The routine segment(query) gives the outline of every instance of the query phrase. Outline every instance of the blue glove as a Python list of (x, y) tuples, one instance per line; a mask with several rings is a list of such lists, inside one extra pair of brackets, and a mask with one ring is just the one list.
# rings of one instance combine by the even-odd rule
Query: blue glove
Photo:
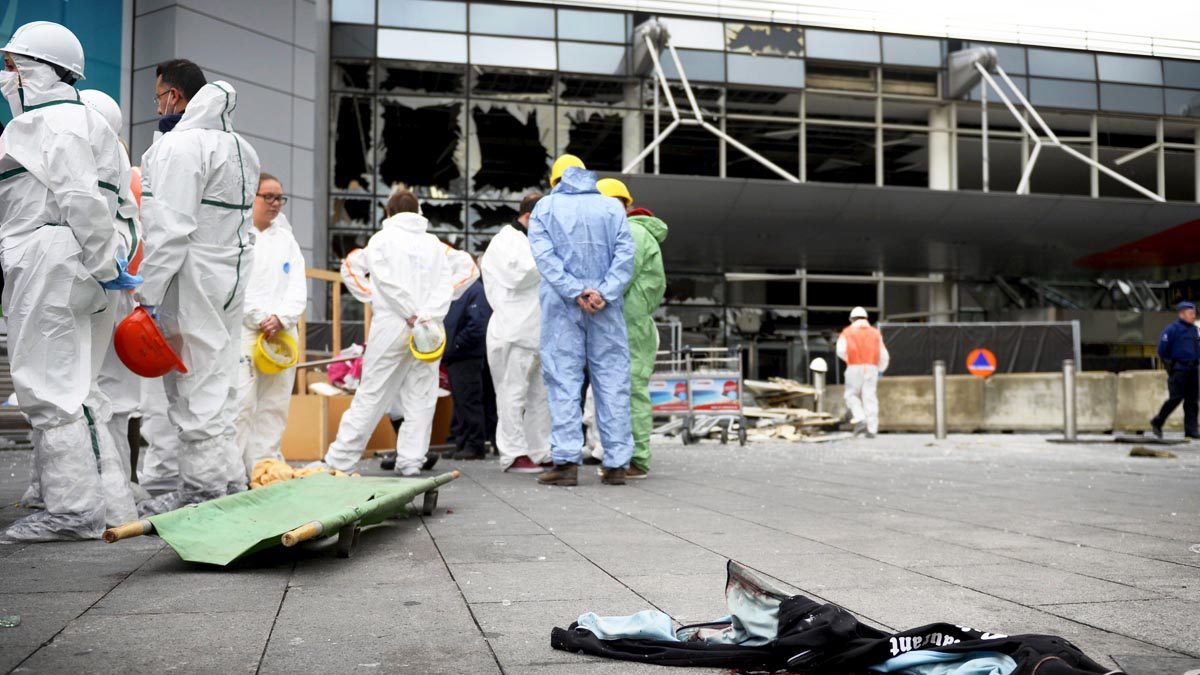
[(117, 257), (116, 261), (119, 271), (118, 277), (106, 282), (101, 282), (101, 286), (107, 290), (131, 290), (139, 286), (143, 283), (143, 278), (139, 275), (132, 275), (128, 273), (128, 262)]
[(140, 306), (156, 321), (158, 320), (158, 310), (156, 306), (141, 304)]

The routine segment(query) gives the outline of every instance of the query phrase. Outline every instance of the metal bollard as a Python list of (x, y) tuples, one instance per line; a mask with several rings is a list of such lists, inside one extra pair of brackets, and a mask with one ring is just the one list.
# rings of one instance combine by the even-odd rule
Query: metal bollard
[(1064, 418), (1064, 440), (1072, 441), (1076, 440), (1077, 429), (1076, 424), (1077, 419), (1076, 400), (1076, 378), (1075, 363), (1071, 358), (1063, 361), (1063, 396)]
[(934, 388), (935, 439), (945, 439), (947, 435), (946, 402), (946, 386), (945, 382), (946, 370), (945, 362), (941, 360), (935, 360), (933, 366)]
[(824, 397), (826, 386), (826, 372), (812, 372), (814, 388), (816, 389), (815, 400), (815, 412), (823, 412), (824, 408)]

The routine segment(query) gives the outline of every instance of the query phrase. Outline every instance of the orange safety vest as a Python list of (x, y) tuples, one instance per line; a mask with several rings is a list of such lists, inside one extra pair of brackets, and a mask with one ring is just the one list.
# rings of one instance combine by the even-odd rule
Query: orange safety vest
[(851, 325), (842, 331), (841, 337), (845, 339), (847, 348), (847, 365), (879, 365), (882, 343), (882, 335), (875, 327), (868, 325)]

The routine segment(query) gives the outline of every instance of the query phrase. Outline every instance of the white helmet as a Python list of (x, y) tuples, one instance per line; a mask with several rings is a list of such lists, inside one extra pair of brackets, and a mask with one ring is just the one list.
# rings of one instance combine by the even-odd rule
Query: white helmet
[(122, 115), (119, 105), (111, 96), (100, 90), (89, 89), (79, 91), (80, 100), (83, 104), (99, 113), (114, 133), (120, 135), (120, 129), (122, 125)]
[(84, 51), (78, 38), (67, 28), (59, 24), (46, 21), (35, 21), (23, 25), (14, 32), (9, 41), (0, 51), (29, 57), (64, 68), (80, 79), (84, 79)]
[(868, 319), (868, 314), (865, 308), (859, 306), (852, 309), (850, 313), (850, 318), (852, 321), (858, 319)]

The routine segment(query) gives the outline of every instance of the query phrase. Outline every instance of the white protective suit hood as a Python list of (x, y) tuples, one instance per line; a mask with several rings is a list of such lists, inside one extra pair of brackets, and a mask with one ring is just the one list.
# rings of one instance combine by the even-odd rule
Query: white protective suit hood
[(205, 84), (189, 102), (181, 119), (172, 131), (183, 131), (189, 129), (211, 129), (225, 131), (232, 131), (232, 114), (236, 107), (237, 95), (232, 86), (222, 80)]
[(11, 109), (14, 117), (28, 110), (37, 108), (45, 104), (62, 100), (79, 100), (79, 95), (73, 86), (63, 82), (51, 66), (20, 55), (10, 55), (17, 67), (17, 72), (7, 71), (0, 72), (0, 90)]
[(119, 136), (123, 120), (119, 105), (111, 96), (100, 90), (90, 89), (79, 91), (79, 97), (82, 103), (98, 113), (105, 121), (115, 134)]

